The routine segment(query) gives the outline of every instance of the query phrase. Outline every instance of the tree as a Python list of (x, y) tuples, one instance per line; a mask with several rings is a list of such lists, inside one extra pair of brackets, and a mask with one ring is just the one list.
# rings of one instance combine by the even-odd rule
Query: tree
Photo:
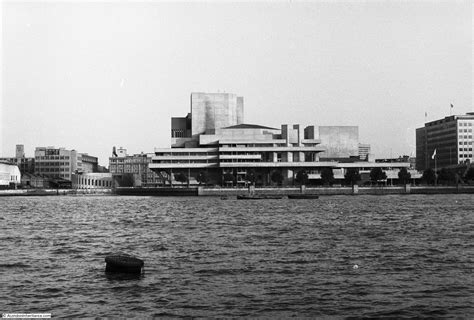
[(465, 178), (466, 181), (474, 180), (474, 167), (470, 167), (466, 173)]
[(183, 173), (178, 173), (174, 175), (174, 177), (177, 182), (186, 183), (188, 180), (187, 176)]
[(398, 173), (399, 182), (403, 184), (407, 184), (410, 180), (411, 178), (411, 174), (408, 172), (407, 168), (404, 167), (403, 169), (402, 167)]
[(307, 174), (306, 170), (301, 170), (299, 171), (298, 171), (295, 178), (296, 182), (302, 185), (308, 184), (307, 183), (309, 179), (308, 176), (308, 172)]
[(256, 175), (255, 170), (251, 169), (247, 171), (245, 179), (250, 183), (253, 184), (255, 184), (256, 179)]
[(332, 185), (334, 181), (334, 174), (332, 169), (330, 168), (323, 168), (321, 171), (321, 179), (323, 184), (328, 185)]
[(235, 180), (235, 178), (233, 174), (231, 173), (224, 173), (223, 178), (224, 185), (225, 184), (229, 184), (228, 183), (234, 184)]
[(375, 167), (374, 169), (373, 167), (370, 173), (370, 177), (371, 181), (376, 182), (378, 182), (382, 180), (386, 180), (387, 178), (387, 176), (385, 172), (379, 167)]
[(206, 172), (205, 171), (201, 171), (196, 178), (196, 179), (200, 185), (203, 184), (207, 184), (208, 180), (208, 176)]
[(356, 184), (357, 182), (361, 180), (361, 177), (358, 169), (354, 168), (349, 168), (346, 172), (345, 177), (344, 175), (345, 181), (346, 183), (351, 185), (352, 186)]
[(278, 185), (281, 185), (283, 180), (283, 176), (281, 172), (277, 170), (276, 170), (272, 172), (270, 177), (271, 181), (272, 181)]
[(456, 176), (454, 172), (446, 168), (442, 168), (439, 172), (438, 176), (438, 180), (443, 184), (447, 184), (454, 183), (456, 180)]
[(435, 183), (436, 177), (434, 170), (430, 168), (429, 168), (425, 170), (424, 171), (422, 175), (422, 180), (426, 183), (430, 185), (432, 185)]

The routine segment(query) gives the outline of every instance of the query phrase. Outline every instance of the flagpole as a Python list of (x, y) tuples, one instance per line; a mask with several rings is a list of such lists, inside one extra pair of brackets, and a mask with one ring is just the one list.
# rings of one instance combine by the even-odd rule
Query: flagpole
[(436, 152), (434, 156), (435, 164), (435, 186), (437, 186), (437, 156)]

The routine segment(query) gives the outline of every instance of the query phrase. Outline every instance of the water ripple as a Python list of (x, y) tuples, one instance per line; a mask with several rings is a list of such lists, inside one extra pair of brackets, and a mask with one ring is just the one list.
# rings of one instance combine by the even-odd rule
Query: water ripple
[[(0, 266), (0, 309), (4, 312), (47, 312), (59, 317), (152, 317), (175, 318), (191, 317), (216, 318), (310, 318), (327, 317), (367, 319), (390, 318), (467, 318), (473, 314), (474, 278), (474, 219), (472, 213), (474, 199), (467, 195), (412, 196), (392, 196), (322, 197), (317, 201), (262, 200), (258, 202), (204, 198), (108, 197), (57, 197), (1, 198), (0, 248), (2, 255)], [(145, 273), (138, 276), (106, 274), (104, 256), (119, 252), (136, 255), (145, 260)]]

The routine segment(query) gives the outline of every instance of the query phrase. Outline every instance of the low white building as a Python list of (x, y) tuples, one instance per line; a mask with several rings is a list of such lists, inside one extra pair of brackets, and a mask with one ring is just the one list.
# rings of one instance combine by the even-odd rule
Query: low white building
[(21, 173), (17, 165), (15, 165), (4, 163), (0, 163), (0, 188), (16, 188), (21, 182)]
[(109, 189), (113, 187), (113, 181), (111, 173), (85, 173), (81, 174), (72, 174), (72, 189)]

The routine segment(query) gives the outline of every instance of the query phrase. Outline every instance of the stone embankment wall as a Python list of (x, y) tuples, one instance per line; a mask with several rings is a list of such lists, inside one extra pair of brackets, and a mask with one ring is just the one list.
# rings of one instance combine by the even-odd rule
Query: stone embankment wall
[(112, 195), (112, 189), (17, 189), (15, 190), (0, 190), (0, 196), (45, 196), (66, 195)]
[[(408, 185), (393, 187), (389, 186), (373, 187), (361, 187), (355, 186), (354, 188), (348, 187), (333, 187), (303, 188), (305, 194), (330, 195), (379, 195), (402, 194), (454, 194), (458, 193), (463, 194), (474, 194), (474, 186), (461, 186), (457, 187), (443, 186), (432, 187), (426, 186), (421, 186), (415, 187)], [(210, 188), (198, 187), (198, 196), (233, 196), (250, 193), (248, 189), (240, 188)], [(279, 195), (298, 194), (302, 193), (301, 188), (255, 188), (253, 193), (260, 195)]]

